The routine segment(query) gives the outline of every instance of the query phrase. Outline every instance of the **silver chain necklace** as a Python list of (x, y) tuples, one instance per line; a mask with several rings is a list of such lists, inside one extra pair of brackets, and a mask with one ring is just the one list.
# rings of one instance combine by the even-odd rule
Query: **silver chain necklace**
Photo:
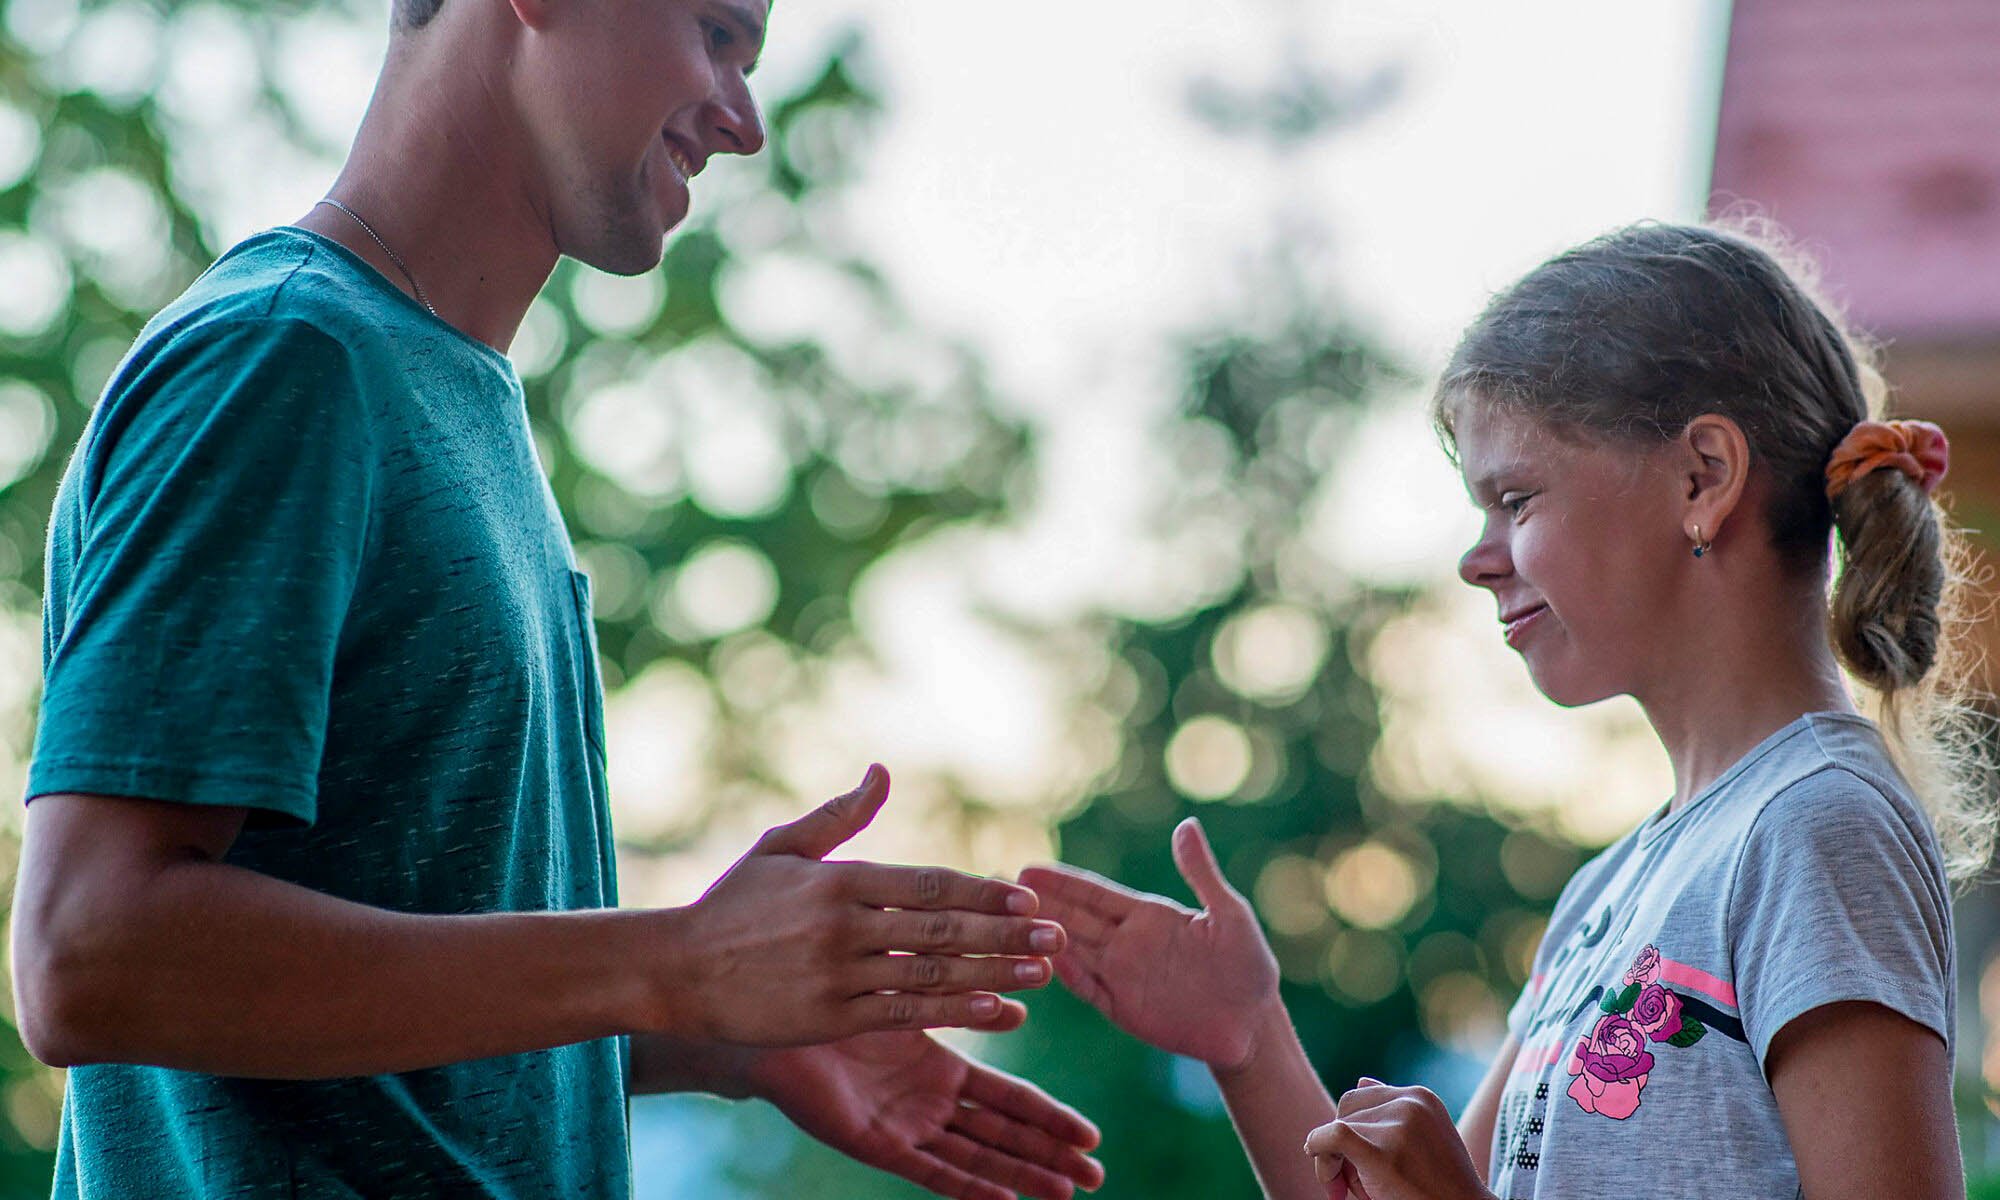
[(365, 220), (343, 203), (328, 197), (317, 202), (332, 207), (350, 217), (366, 232), (401, 271), (410, 284), (416, 300), (434, 317), (439, 317), (438, 312), (428, 299), (412, 271), (404, 261)]

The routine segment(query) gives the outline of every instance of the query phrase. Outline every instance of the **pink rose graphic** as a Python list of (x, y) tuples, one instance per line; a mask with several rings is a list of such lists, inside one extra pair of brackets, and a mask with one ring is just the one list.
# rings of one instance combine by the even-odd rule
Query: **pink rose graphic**
[(1640, 1095), (1655, 1059), (1645, 1048), (1646, 1038), (1637, 1025), (1622, 1014), (1603, 1015), (1589, 1036), (1579, 1040), (1567, 1070), (1575, 1078), (1567, 1093), (1585, 1111), (1618, 1120), (1628, 1119), (1639, 1106)]
[(1629, 1014), (1630, 1021), (1653, 1042), (1665, 1042), (1682, 1031), (1682, 1002), (1679, 996), (1655, 983), (1645, 986), (1638, 996)]
[(1624, 976), (1624, 985), (1629, 986), (1636, 984), (1643, 986), (1655, 984), (1659, 979), (1661, 958), (1657, 948), (1649, 943), (1642, 950)]

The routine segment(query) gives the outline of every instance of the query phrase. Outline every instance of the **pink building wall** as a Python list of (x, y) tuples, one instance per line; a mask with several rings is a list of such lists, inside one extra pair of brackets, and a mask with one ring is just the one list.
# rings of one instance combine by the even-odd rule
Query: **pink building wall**
[(2000, 342), (2000, 0), (1735, 0), (1726, 62), (1711, 189), (1711, 211), (1724, 213), (1739, 199), (1770, 216), (1824, 264), (1828, 291), (1864, 329), (1897, 342)]

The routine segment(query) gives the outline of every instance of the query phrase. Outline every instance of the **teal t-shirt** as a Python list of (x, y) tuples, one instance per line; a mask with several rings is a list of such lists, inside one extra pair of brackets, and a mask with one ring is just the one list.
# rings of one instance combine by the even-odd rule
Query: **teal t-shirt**
[[(279, 228), (237, 245), (148, 325), (109, 383), (62, 478), (49, 535), (42, 706), (27, 794), (92, 793), (249, 808), (251, 816), (228, 861), (311, 889), (391, 910), (435, 914), (594, 908), (617, 903), (589, 593), (533, 448), (519, 379), (505, 358), (426, 313), (343, 247), (300, 229)], [(56, 1197), (624, 1197), (629, 1190), (623, 1042), (610, 1039), (396, 1075), (315, 1082), (252, 1081), (123, 1064), (70, 1071), (55, 1184)]]

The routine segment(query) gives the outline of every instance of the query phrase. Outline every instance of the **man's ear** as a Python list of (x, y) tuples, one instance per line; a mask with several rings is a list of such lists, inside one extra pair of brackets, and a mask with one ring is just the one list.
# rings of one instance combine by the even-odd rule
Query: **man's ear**
[(1743, 499), (1750, 473), (1751, 453), (1746, 436), (1735, 420), (1711, 412), (1694, 418), (1686, 427), (1678, 440), (1677, 469), (1685, 503), (1682, 524), (1692, 542), (1704, 543), (1716, 541)]

